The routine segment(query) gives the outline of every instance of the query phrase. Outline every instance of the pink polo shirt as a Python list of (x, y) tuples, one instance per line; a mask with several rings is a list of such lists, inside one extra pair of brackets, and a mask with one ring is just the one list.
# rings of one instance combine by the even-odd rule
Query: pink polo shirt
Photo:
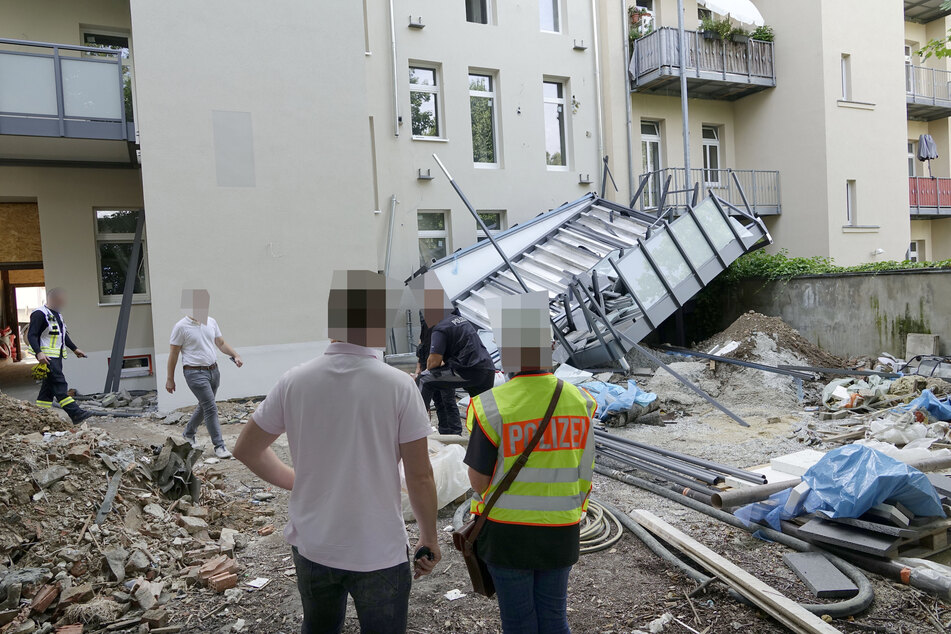
[(286, 433), (295, 471), (295, 482), (289, 505), (289, 518), (284, 537), (307, 559), (329, 567), (362, 572), (388, 568), (407, 561), (407, 536), (401, 512), (400, 457), (399, 445), (424, 438), (433, 431), (419, 392), (410, 375), (384, 364), (375, 350), (347, 343), (332, 343), (323, 356), (290, 370), (278, 382), (252, 416), (257, 425), (270, 434)]

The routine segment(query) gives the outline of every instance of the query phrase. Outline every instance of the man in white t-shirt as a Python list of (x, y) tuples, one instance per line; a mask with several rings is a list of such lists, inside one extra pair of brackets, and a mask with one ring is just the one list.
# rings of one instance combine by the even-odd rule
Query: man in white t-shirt
[(217, 363), (217, 350), (230, 357), (239, 368), (244, 364), (241, 357), (224, 339), (216, 320), (208, 315), (208, 291), (183, 291), (183, 307), (189, 313), (174, 325), (170, 339), (170, 350), (167, 368), (166, 390), (170, 393), (176, 392), (175, 371), (180, 355), (186, 383), (198, 400), (198, 404), (184, 430), (183, 437), (194, 446), (198, 445), (195, 436), (199, 426), (204, 422), (213, 443), (215, 454), (218, 458), (227, 459), (232, 457), (222, 437), (215, 398), (220, 382), (220, 373)]
[[(420, 395), (411, 376), (382, 362), (378, 348), (384, 348), (389, 314), (400, 304), (381, 275), (367, 271), (339, 271), (334, 274), (328, 313), (329, 348), (322, 356), (288, 371), (277, 383), (243, 429), (234, 447), (235, 456), (263, 480), (291, 491), (288, 522), (284, 533), (293, 550), (304, 614), (303, 632), (341, 632), (344, 622), (348, 594), (353, 597), (362, 632), (381, 634), (405, 632), (411, 579), (407, 537), (401, 511), (400, 462), (404, 470), (408, 495), (419, 529), (415, 560), (416, 578), (431, 572), (441, 557), (436, 530), (437, 501), (427, 437), (432, 430)], [(269, 446), (285, 432), (294, 468), (283, 463)]]

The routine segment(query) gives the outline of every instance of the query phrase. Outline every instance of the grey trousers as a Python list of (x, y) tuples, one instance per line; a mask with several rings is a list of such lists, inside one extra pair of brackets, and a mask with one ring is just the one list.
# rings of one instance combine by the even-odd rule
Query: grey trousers
[(203, 370), (187, 369), (183, 371), (186, 383), (198, 400), (198, 406), (194, 411), (184, 430), (184, 435), (188, 438), (194, 438), (200, 424), (203, 420), (215, 447), (224, 447), (224, 442), (222, 437), (215, 397), (220, 381), (220, 373), (217, 368), (213, 370)]

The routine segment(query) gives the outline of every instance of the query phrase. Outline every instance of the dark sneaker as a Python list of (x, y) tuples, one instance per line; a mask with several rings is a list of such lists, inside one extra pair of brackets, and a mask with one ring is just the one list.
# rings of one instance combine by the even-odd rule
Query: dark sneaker
[(96, 416), (96, 414), (85, 410), (81, 410), (80, 412), (73, 417), (71, 419), (74, 424), (80, 423), (92, 417)]

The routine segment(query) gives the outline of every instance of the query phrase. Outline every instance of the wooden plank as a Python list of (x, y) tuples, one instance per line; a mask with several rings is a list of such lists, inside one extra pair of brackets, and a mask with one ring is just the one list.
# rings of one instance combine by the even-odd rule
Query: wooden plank
[(827, 623), (778, 591), (741, 568), (662, 520), (650, 512), (635, 509), (630, 516), (645, 528), (687, 554), (710, 572), (723, 580), (778, 621), (795, 632), (805, 634), (841, 634), (840, 630)]

